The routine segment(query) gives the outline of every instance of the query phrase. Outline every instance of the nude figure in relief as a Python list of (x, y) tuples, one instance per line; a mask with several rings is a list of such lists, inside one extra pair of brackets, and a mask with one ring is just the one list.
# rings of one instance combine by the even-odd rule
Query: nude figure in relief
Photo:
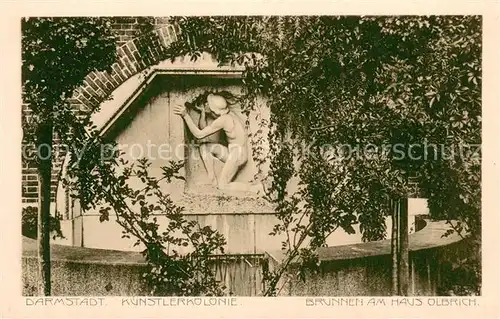
[[(179, 105), (174, 107), (174, 113), (181, 116), (184, 120), (188, 128), (195, 138), (205, 140), (200, 147), (201, 156), (209, 178), (213, 184), (222, 190), (242, 191), (258, 193), (262, 192), (262, 184), (252, 184), (233, 181), (238, 171), (248, 160), (248, 136), (242, 119), (233, 111), (228, 106), (227, 102), (224, 97), (214, 94), (207, 95), (207, 103), (197, 109), (202, 113), (200, 114), (199, 128), (188, 113), (185, 106)], [(222, 131), (225, 133), (228, 144), (227, 146), (218, 143), (219, 138), (207, 138)], [(218, 159), (224, 163), (222, 170), (218, 178), (214, 171), (214, 158)], [(214, 121), (208, 121), (206, 117), (213, 117)]]

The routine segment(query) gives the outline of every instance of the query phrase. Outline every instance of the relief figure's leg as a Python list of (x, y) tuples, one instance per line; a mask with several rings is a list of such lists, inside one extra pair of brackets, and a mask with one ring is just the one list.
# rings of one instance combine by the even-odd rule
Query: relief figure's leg
[(232, 180), (235, 176), (240, 166), (238, 162), (238, 158), (234, 153), (236, 152), (232, 151), (234, 152), (228, 154), (227, 160), (226, 160), (219, 177), (219, 188), (224, 189), (222, 188), (227, 189), (229, 188), (229, 184), (235, 184), (230, 182), (232, 181)]
[(253, 185), (248, 183), (238, 182), (231, 182), (234, 178), (240, 167), (246, 163), (248, 156), (246, 151), (238, 147), (234, 147), (229, 149), (229, 153), (226, 161), (219, 178), (219, 188), (224, 191), (236, 191), (253, 192), (257, 192), (260, 190), (259, 185)]
[(200, 154), (204, 165), (209, 179), (214, 186), (218, 184), (214, 169), (214, 157), (224, 162), (227, 158), (227, 152), (228, 154), (227, 148), (223, 145), (215, 143), (205, 143), (200, 145)]

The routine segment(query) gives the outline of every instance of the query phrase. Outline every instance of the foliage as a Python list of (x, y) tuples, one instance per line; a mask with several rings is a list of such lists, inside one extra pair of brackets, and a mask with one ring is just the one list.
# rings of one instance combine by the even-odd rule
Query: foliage
[(207, 97), (212, 94), (216, 94), (221, 96), (224, 97), (227, 102), (229, 107), (233, 106), (235, 104), (239, 103), (241, 98), (228, 91), (224, 90), (207, 90), (194, 97), (192, 101), (185, 102), (185, 106), (190, 109), (198, 109), (202, 106), (207, 103)]
[[(329, 16), (311, 17), (184, 17), (175, 19), (183, 31), (181, 39), (171, 46), (171, 56), (190, 54), (195, 58), (203, 51), (212, 52), (221, 63), (241, 63), (246, 66), (243, 80), (250, 99), (259, 94), (264, 95), (271, 110), (270, 155), (272, 163), (270, 175), (272, 183), (268, 198), (275, 204), (280, 224), (274, 228), (273, 234), (284, 234), (285, 265), (307, 251), (326, 244), (325, 238), (338, 227), (351, 234), (358, 223), (364, 240), (377, 240), (385, 237), (385, 217), (389, 212), (389, 199), (405, 198), (411, 190), (410, 177), (417, 176), (421, 194), (429, 199), (431, 214), (437, 218), (459, 220), (457, 231), (464, 236), (478, 237), (480, 232), (480, 156), (472, 156), (471, 146), (481, 144), (481, 18), (476, 16), (339, 17)], [(287, 194), (287, 185), (295, 179), (299, 180), (299, 190), (293, 194)], [(447, 156), (452, 147), (456, 152)]]
[(75, 88), (82, 84), (85, 77), (90, 71), (107, 69), (115, 59), (116, 53), (113, 37), (109, 29), (109, 22), (96, 18), (24, 18), (21, 23), (22, 35), (22, 65), (21, 69), (22, 85), (22, 102), (29, 107), (29, 115), (23, 117), (23, 143), (32, 147), (31, 154), (23, 152), (24, 160), (30, 166), (37, 168), (40, 188), (39, 197), (39, 216), (38, 221), (40, 231), (38, 235), (40, 244), (38, 250), (40, 277), (40, 292), (46, 295), (51, 295), (51, 277), (50, 244), (51, 217), (50, 213), (51, 199), (51, 183), (54, 154), (54, 137), (59, 137), (66, 141), (70, 140), (71, 129), (82, 124), (69, 102)]
[[(223, 289), (216, 280), (208, 257), (216, 253), (223, 253), (224, 239), (220, 234), (212, 230), (209, 226), (201, 227), (196, 220), (190, 221), (182, 214), (184, 209), (175, 205), (170, 198), (162, 189), (161, 181), (169, 183), (174, 179), (184, 179), (176, 173), (183, 164), (174, 163), (162, 168), (163, 177), (159, 179), (149, 174), (150, 164), (146, 158), (127, 166), (128, 162), (122, 158), (117, 159), (124, 168), (122, 173), (111, 176), (106, 194), (105, 205), (100, 207), (100, 217), (101, 221), (109, 220), (109, 211), (114, 210), (117, 216), (118, 223), (123, 226), (123, 237), (129, 238), (132, 234), (136, 240), (134, 246), (142, 244), (145, 248), (143, 252), (149, 265), (143, 276), (152, 288), (151, 293), (155, 295), (222, 295)], [(141, 181), (142, 187), (132, 188), (134, 178)], [(179, 248), (189, 247), (190, 252), (181, 252)], [(165, 229), (159, 229), (161, 220), (166, 225)]]
[[(183, 214), (183, 208), (175, 205), (169, 195), (162, 189), (162, 184), (171, 183), (173, 179), (184, 179), (177, 173), (183, 163), (172, 163), (162, 168), (162, 178), (149, 175), (150, 164), (146, 158), (131, 164), (116, 149), (106, 156), (93, 156), (94, 150), (87, 148), (80, 159), (75, 155), (70, 159), (70, 163), (78, 163), (79, 169), (69, 173), (65, 182), (73, 191), (72, 196), (79, 196), (83, 209), (99, 209), (101, 223), (114, 218), (117, 223), (123, 227), (122, 238), (135, 238), (135, 246), (140, 245), (144, 248), (143, 253), (149, 265), (143, 276), (151, 288), (151, 294), (158, 295), (221, 295), (224, 289), (216, 280), (212, 266), (209, 261), (209, 256), (216, 253), (223, 253), (224, 238), (209, 227), (200, 227), (197, 221), (190, 221)], [(101, 146), (105, 145), (102, 141), (94, 144)], [(166, 225), (164, 229), (160, 229), (160, 224)], [(142, 186), (131, 187), (138, 184)]]
[[(175, 205), (168, 194), (162, 188), (162, 184), (171, 183), (173, 179), (184, 179), (177, 173), (183, 163), (172, 163), (162, 168), (162, 178), (150, 176), (150, 165), (146, 158), (130, 164), (117, 147), (116, 143), (101, 136), (94, 125), (80, 127), (73, 131), (72, 151), (69, 155), (67, 164), (69, 168), (63, 179), (64, 184), (70, 192), (70, 196), (79, 199), (83, 211), (99, 210), (101, 223), (113, 219), (123, 228), (122, 238), (135, 238), (135, 245), (141, 245), (148, 265), (143, 277), (151, 288), (151, 294), (158, 295), (221, 295), (223, 287), (215, 280), (215, 274), (208, 261), (208, 255), (221, 251), (224, 244), (224, 238), (209, 227), (201, 228), (197, 222), (187, 220), (181, 207)], [(189, 253), (181, 252), (179, 248), (190, 249)], [(161, 221), (165, 225), (165, 229), (160, 228)], [(143, 186), (132, 187), (139, 184)]]
[[(154, 17), (138, 17), (138, 28), (136, 31), (136, 38), (134, 39), (134, 43), (138, 51), (139, 55), (136, 57), (139, 64), (143, 69), (147, 67), (155, 64), (159, 61), (160, 57), (166, 54), (166, 49), (157, 33), (154, 32)], [(155, 50), (157, 54), (153, 54), (152, 50)]]
[[(29, 238), (36, 239), (38, 235), (38, 222), (37, 224), (38, 215), (37, 208), (32, 206), (27, 206), (22, 209), (22, 232), (23, 236), (25, 236)], [(51, 232), (53, 232), (53, 239), (60, 238), (65, 238), (62, 233), (60, 225), (60, 218), (51, 216), (50, 224), (51, 226)]]
[(451, 249), (444, 251), (444, 256), (441, 256), (443, 261), (441, 268), (442, 277), (441, 278), (442, 284), (438, 287), (440, 295), (470, 296), (473, 295), (477, 296), (481, 295), (481, 256), (480, 243), (472, 236), (468, 236)]
[[(145, 66), (161, 58), (190, 54), (195, 60), (203, 50), (213, 53), (220, 62), (240, 63), (246, 66), (243, 79), (247, 101), (254, 101), (256, 96), (264, 95), (271, 110), (270, 153), (271, 162), (269, 200), (275, 204), (279, 222), (271, 233), (284, 235), (285, 264), (274, 273), (268, 274), (271, 284), (266, 294), (276, 294), (278, 281), (289, 265), (299, 259), (307, 270), (318, 264), (314, 249), (326, 245), (327, 235), (339, 228), (351, 234), (357, 223), (365, 241), (385, 238), (385, 217), (389, 212), (389, 199), (406, 197), (410, 189), (409, 176), (419, 175), (420, 194), (429, 199), (431, 214), (438, 219), (454, 219), (453, 228), (471, 242), (475, 253), (480, 249), (480, 159), (471, 146), (481, 144), (481, 19), (475, 16), (345, 17), (318, 16), (314, 17), (194, 17), (173, 19), (183, 31), (181, 38), (155, 58), (147, 53), (150, 47), (160, 41), (150, 26), (136, 43)], [(155, 194), (165, 200), (161, 211), (177, 226), (167, 230), (166, 238), (159, 235), (149, 202), (139, 196), (159, 191), (145, 171), (146, 162), (140, 163), (136, 173), (145, 178), (146, 190), (130, 190), (126, 182), (131, 175), (117, 172), (116, 157), (102, 161), (103, 147), (106, 143), (92, 127), (89, 119), (75, 118), (67, 106), (67, 99), (89, 71), (108, 67), (115, 56), (114, 45), (98, 41), (112, 37), (100, 20), (94, 20), (84, 28), (73, 19), (27, 19), (23, 24), (23, 99), (37, 115), (25, 128), (25, 137), (35, 136), (30, 129), (53, 116), (56, 130), (66, 143), (74, 145), (78, 151), (72, 155), (68, 182), (79, 193), (85, 210), (107, 203), (114, 211), (127, 236), (132, 234), (146, 246), (145, 253), (155, 272), (147, 279), (156, 284), (155, 293), (185, 294), (190, 288), (179, 282), (169, 282), (168, 273), (180, 269), (193, 276), (192, 290), (200, 294), (219, 294), (205, 262), (193, 262), (197, 257), (218, 249), (223, 242), (213, 231), (199, 229), (177, 217), (178, 208), (169, 201), (168, 194)], [(196, 243), (193, 259), (170, 253), (166, 246), (185, 243), (188, 234), (196, 234), (212, 243), (206, 247)], [(466, 285), (480, 289), (479, 258), (468, 258), (453, 263), (456, 272), (466, 271), (471, 281)], [(164, 169), (167, 181), (175, 176), (176, 164)], [(300, 187), (290, 195), (288, 185), (297, 180)], [(182, 240), (173, 235), (173, 229), (188, 232)], [(86, 42), (79, 39), (81, 29), (87, 32)], [(101, 210), (103, 221), (109, 216), (109, 210)], [(193, 274), (208, 274), (205, 281)], [(39, 42), (40, 35), (48, 36), (48, 41)], [(136, 200), (131, 206), (129, 198)]]
[(54, 123), (54, 130), (61, 138), (70, 133), (73, 127), (81, 125), (81, 120), (76, 117), (69, 103), (75, 89), (83, 84), (84, 78), (92, 71), (109, 69), (116, 58), (115, 39), (110, 28), (110, 23), (109, 19), (84, 17), (74, 18), (64, 18), (27, 18), (22, 20), (22, 67), (23, 103), (27, 104), (34, 116), (24, 117), (23, 129), (25, 142), (30, 143), (35, 142), (40, 125), (49, 120)]
[[(70, 196), (79, 199), (83, 211), (98, 210), (100, 214), (99, 221), (104, 222), (114, 219), (123, 229), (121, 238), (135, 238), (135, 244), (144, 247), (143, 253), (148, 263), (144, 278), (151, 288), (151, 295), (222, 295), (223, 288), (215, 279), (215, 274), (208, 257), (212, 254), (223, 252), (224, 238), (209, 227), (202, 227), (195, 221), (190, 221), (182, 214), (183, 208), (175, 205), (169, 195), (162, 186), (176, 179), (185, 179), (177, 173), (183, 164), (173, 162), (161, 168), (162, 172), (161, 178), (150, 175), (150, 164), (146, 158), (130, 164), (114, 141), (107, 141), (93, 125), (73, 130), (72, 149), (67, 164), (69, 168), (62, 181), (70, 192)], [(159, 225), (166, 225), (164, 230)]]
[[(30, 18), (23, 20), (23, 63), (22, 67), (23, 89), (23, 102), (29, 106), (33, 116), (23, 118), (24, 142), (39, 145), (43, 141), (40, 137), (49, 122), (61, 144), (70, 149), (67, 165), (67, 174), (61, 178), (73, 198), (79, 198), (83, 211), (100, 208), (100, 222), (110, 220), (110, 212), (116, 217), (116, 222), (123, 227), (123, 237), (135, 237), (138, 243), (145, 247), (143, 252), (150, 267), (143, 277), (151, 286), (151, 293), (159, 295), (221, 295), (222, 288), (215, 280), (215, 276), (207, 257), (214, 252), (220, 252), (225, 240), (209, 227), (200, 228), (196, 222), (189, 221), (181, 214), (182, 208), (174, 205), (168, 195), (160, 190), (160, 182), (180, 178), (175, 172), (182, 166), (176, 162), (163, 168), (163, 178), (156, 179), (148, 174), (149, 166), (145, 160), (127, 167), (112, 143), (105, 140), (91, 121), (89, 112), (82, 112), (71, 107), (71, 98), (78, 87), (83, 84), (85, 76), (92, 71), (109, 70), (116, 59), (116, 43), (110, 28), (110, 18)], [(144, 187), (140, 189), (131, 189), (134, 179), (142, 180)], [(167, 228), (160, 231), (159, 219), (167, 219)], [(189, 253), (180, 253), (178, 247), (192, 249)], [(144, 64), (151, 62), (144, 55)], [(150, 41), (153, 37), (146, 37), (145, 42)], [(99, 107), (90, 112), (98, 111)], [(51, 133), (48, 140), (53, 138)]]

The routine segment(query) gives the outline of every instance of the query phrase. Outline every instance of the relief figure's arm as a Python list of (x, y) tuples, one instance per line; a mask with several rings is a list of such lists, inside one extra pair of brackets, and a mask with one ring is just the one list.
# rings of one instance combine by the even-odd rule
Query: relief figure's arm
[(220, 117), (214, 121), (209, 125), (201, 129), (195, 124), (189, 114), (187, 114), (187, 113), (183, 115), (184, 121), (185, 119), (186, 124), (193, 135), (198, 139), (200, 139), (210, 135), (222, 129), (224, 124), (224, 118)]
[(206, 112), (204, 107), (201, 108), (201, 113), (199, 121), (199, 128), (202, 129), (203, 129), (208, 126), (208, 123), (206, 117)]

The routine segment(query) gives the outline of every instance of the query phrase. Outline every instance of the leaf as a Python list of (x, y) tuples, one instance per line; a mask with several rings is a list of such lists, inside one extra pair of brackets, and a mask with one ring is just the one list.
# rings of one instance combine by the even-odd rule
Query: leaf
[(355, 234), (355, 231), (353, 227), (351, 226), (353, 225), (344, 225), (343, 228), (346, 232), (346, 233), (351, 234)]
[(432, 106), (435, 101), (435, 97), (434, 97), (430, 100), (429, 105), (429, 107), (432, 108)]
[(105, 207), (107, 208), (101, 208), (99, 212), (100, 213), (99, 218), (99, 220), (100, 222), (109, 221), (109, 213), (110, 207)]

